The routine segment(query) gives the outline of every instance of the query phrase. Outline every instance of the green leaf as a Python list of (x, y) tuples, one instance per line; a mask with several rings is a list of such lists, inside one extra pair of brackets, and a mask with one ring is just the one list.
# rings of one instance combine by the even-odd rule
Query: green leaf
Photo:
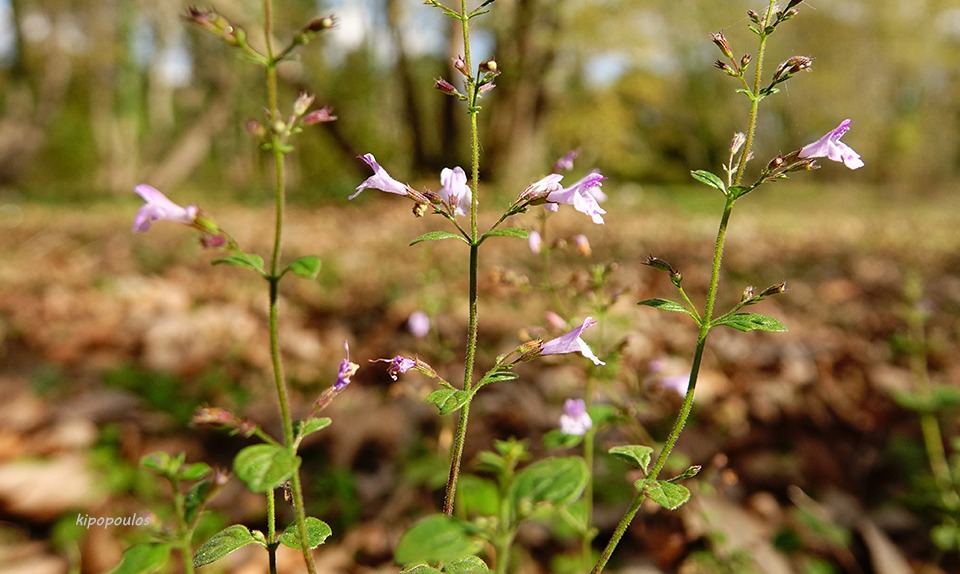
[(758, 330), (769, 332), (784, 332), (788, 329), (778, 320), (761, 314), (753, 313), (739, 313), (722, 317), (711, 324), (714, 326), (723, 325), (728, 326), (743, 332)]
[(121, 562), (109, 574), (145, 574), (159, 571), (166, 565), (172, 548), (168, 544), (152, 543), (134, 545), (124, 551)]
[(301, 459), (286, 448), (278, 445), (264, 444), (259, 444), (244, 448), (239, 452), (234, 461), (234, 470), (238, 478), (244, 482), (253, 493), (266, 493), (278, 487), (298, 469)]
[(400, 574), (443, 574), (443, 572), (424, 564), (419, 564), (406, 569), (402, 570)]
[(265, 276), (266, 274), (263, 267), (264, 263), (262, 258), (256, 255), (244, 253), (239, 253), (216, 259), (212, 261), (212, 265), (227, 264), (232, 265), (253, 270), (261, 275)]
[(462, 235), (444, 231), (433, 231), (420, 235), (408, 244), (412, 246), (425, 241), (433, 241), (451, 238), (459, 239), (465, 243), (467, 243), (467, 241)]
[(893, 398), (901, 407), (919, 412), (932, 413), (955, 407), (960, 405), (960, 388), (944, 385), (936, 385), (931, 388), (929, 392), (917, 393), (902, 391), (894, 393)]
[(558, 429), (552, 429), (543, 435), (543, 443), (546, 448), (551, 449), (564, 449), (573, 448), (579, 445), (584, 440), (584, 435), (576, 435), (566, 434)]
[(683, 305), (674, 301), (658, 298), (654, 298), (641, 301), (636, 304), (643, 305), (667, 311), (684, 313), (693, 317), (693, 314)]
[(469, 400), (471, 393), (462, 390), (440, 389), (431, 393), (427, 398), (427, 402), (437, 406), (441, 415), (449, 414), (463, 407)]
[[(325, 522), (313, 517), (306, 517), (306, 526), (308, 542), (310, 549), (315, 548), (321, 544), (332, 534), (332, 530)], [(294, 549), (301, 549), (300, 538), (297, 525), (294, 523), (287, 527), (281, 535), (279, 540), (281, 544)]]
[(642, 470), (646, 474), (650, 463), (652, 454), (654, 449), (648, 446), (636, 445), (628, 445), (614, 447), (608, 450), (610, 454)]
[(232, 525), (220, 531), (198, 548), (193, 557), (193, 566), (198, 567), (213, 563), (228, 554), (248, 544), (257, 543), (256, 539), (247, 527), (242, 525)]
[(635, 481), (635, 486), (638, 491), (645, 491), (648, 497), (653, 501), (662, 507), (669, 510), (674, 510), (684, 504), (690, 497), (690, 491), (682, 485), (663, 480), (646, 478)]
[(174, 464), (169, 454), (163, 451), (157, 451), (146, 455), (141, 458), (140, 464), (146, 468), (155, 472), (161, 475), (166, 475), (175, 470), (179, 463)]
[(470, 474), (462, 474), (458, 483), (457, 494), (457, 505), (458, 513), (463, 512), (462, 516), (495, 516), (498, 512), (500, 501), (500, 494), (495, 482)]
[(731, 196), (735, 199), (740, 197), (744, 195), (753, 189), (749, 187), (738, 186), (734, 185), (736, 186), (731, 186), (728, 190)]
[(480, 241), (482, 241), (490, 237), (500, 236), (503, 237), (512, 237), (524, 239), (528, 237), (530, 233), (526, 230), (521, 228), (503, 228), (489, 231), (482, 235)]
[(403, 535), (397, 546), (394, 556), (395, 560), (405, 565), (417, 563), (450, 563), (476, 554), (481, 547), (479, 542), (470, 537), (469, 526), (443, 514), (435, 514), (422, 519), (410, 527)]
[(569, 504), (579, 497), (586, 485), (589, 473), (584, 460), (579, 457), (552, 457), (533, 463), (518, 472), (511, 487), (511, 493), (515, 506), (521, 501), (528, 501), (533, 504), (542, 503)]
[(328, 417), (320, 417), (318, 418), (311, 418), (304, 421), (296, 421), (294, 424), (294, 435), (302, 438), (319, 431), (329, 426), (333, 421)]
[(714, 188), (720, 191), (726, 195), (727, 191), (726, 187), (722, 179), (718, 176), (706, 170), (696, 170), (691, 172), (692, 177), (698, 181), (706, 185)]
[(493, 371), (487, 373), (477, 384), (477, 388), (491, 383), (518, 379), (518, 375), (511, 371)]
[(184, 502), (184, 516), (187, 522), (192, 522), (197, 512), (209, 498), (211, 489), (213, 485), (210, 481), (204, 481), (196, 484), (187, 492)]
[(198, 463), (193, 463), (180, 470), (178, 475), (181, 480), (188, 481), (196, 481), (201, 479), (207, 475), (211, 471), (211, 467), (205, 463), (200, 462)]
[(477, 556), (471, 556), (455, 561), (445, 566), (444, 571), (448, 574), (481, 574), (490, 572), (489, 568), (483, 560)]
[(321, 265), (321, 259), (316, 256), (311, 255), (300, 257), (294, 260), (285, 268), (298, 276), (307, 279), (315, 279), (320, 271)]

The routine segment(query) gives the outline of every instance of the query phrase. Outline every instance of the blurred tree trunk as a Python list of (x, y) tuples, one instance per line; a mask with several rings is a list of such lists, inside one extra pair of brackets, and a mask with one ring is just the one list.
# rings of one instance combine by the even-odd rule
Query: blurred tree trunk
[(47, 142), (49, 130), (63, 105), (73, 73), (71, 57), (63, 48), (56, 33), (56, 21), (50, 14), (46, 17), (53, 19), (54, 32), (41, 43), (36, 43), (37, 53), (32, 54), (22, 32), (24, 0), (10, 0), (16, 54), (10, 72), (10, 83), (6, 88), (3, 115), (0, 119), (0, 184), (12, 185), (18, 183), (21, 176)]
[(401, 23), (402, 19), (401, 8), (397, 0), (386, 0), (386, 21), (394, 46), (394, 52), (397, 58), (396, 71), (402, 96), (403, 106), (406, 112), (406, 122), (404, 122), (409, 134), (411, 154), (414, 167), (420, 170), (429, 166), (425, 128), (418, 95), (416, 78), (404, 46), (404, 35)]

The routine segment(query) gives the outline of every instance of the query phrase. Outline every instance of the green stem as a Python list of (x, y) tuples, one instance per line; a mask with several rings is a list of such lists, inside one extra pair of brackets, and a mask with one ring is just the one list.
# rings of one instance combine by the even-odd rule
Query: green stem
[(169, 480), (173, 495), (178, 543), (183, 563), (184, 574), (193, 574), (194, 570), (193, 563), (191, 542), (192, 534), (192, 528), (189, 527), (186, 521), (185, 500), (183, 495), (180, 491), (178, 481), (171, 477)]
[[(270, 348), (275, 384), (281, 415), (285, 447), (295, 449), (292, 419), (286, 387), (279, 342), (278, 287), (280, 276), (285, 204), (285, 167), (280, 135), (274, 133), (271, 139), (275, 170), (275, 220), (274, 239), (269, 272), (269, 316)], [(266, 84), (269, 110), (273, 120), (279, 120), (277, 66), (272, 43), (273, 30), (272, 7), (272, 0), (263, 0), (265, 45), (268, 63), (266, 67)], [(310, 549), (305, 524), (305, 512), (298, 470), (291, 479), (291, 489), (303, 556), (309, 574), (316, 574), (316, 569)], [(273, 519), (269, 528), (275, 528)]]
[(266, 493), (267, 505), (267, 516), (268, 522), (267, 545), (269, 569), (270, 574), (277, 574), (276, 557), (276, 551), (277, 547), (276, 538), (276, 517), (275, 494), (273, 490)]
[(759, 94), (761, 87), (763, 64), (765, 53), (766, 42), (768, 35), (763, 31), (769, 24), (774, 12), (775, 0), (769, 0), (769, 4), (760, 33), (760, 37), (753, 89), (750, 94), (751, 104), (745, 143), (738, 165), (733, 184), (738, 186), (742, 180), (746, 164), (749, 158), (753, 143), (760, 100)]
[[(477, 285), (479, 244), (477, 219), (478, 213), (479, 147), (478, 122), (477, 118), (479, 111), (473, 100), (469, 109), (471, 129), (471, 161), (472, 162), (470, 228), (469, 299), (469, 315), (464, 374), (463, 390), (469, 391), (472, 387), (472, 376), (476, 352), (478, 329), (478, 292)], [(457, 485), (460, 471), (469, 413), (469, 400), (461, 409), (455, 438), (452, 446), (450, 470), (445, 495), (444, 514), (453, 515)], [(461, 19), (464, 42), (464, 61), (467, 69), (472, 70), (466, 0), (461, 0)]]
[[(711, 321), (718, 285), (726, 234), (735, 199), (728, 198), (726, 202), (718, 230), (714, 252), (710, 283), (702, 321), (700, 327), (687, 390), (683, 403), (668, 438), (646, 477), (657, 479), (678, 440), (692, 409), (696, 385), (709, 331), (712, 326)], [(600, 574), (605, 566), (623, 535), (626, 531), (647, 496), (642, 490), (635, 497), (631, 505), (619, 523), (612, 536), (593, 569), (591, 574)]]

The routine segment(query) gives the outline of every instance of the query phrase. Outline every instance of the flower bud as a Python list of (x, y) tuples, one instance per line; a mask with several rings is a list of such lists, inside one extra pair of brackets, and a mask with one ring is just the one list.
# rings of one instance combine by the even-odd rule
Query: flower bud
[(751, 61), (753, 57), (749, 54), (744, 54), (740, 60), (740, 64), (741, 70), (747, 67)]
[(464, 75), (464, 76), (469, 77), (470, 73), (466, 66), (465, 59), (464, 61), (463, 57), (458, 55), (453, 61), (453, 67)]
[(729, 58), (733, 58), (733, 54), (731, 46), (728, 41), (725, 37), (722, 32), (719, 32), (711, 34), (711, 38), (713, 42), (721, 51), (725, 56)]
[(746, 302), (754, 299), (755, 295), (755, 289), (753, 286), (749, 286), (744, 289), (741, 298), (741, 303)]
[(333, 28), (336, 24), (336, 19), (332, 16), (327, 16), (312, 20), (305, 29), (311, 32), (319, 32)]
[(777, 169), (784, 165), (786, 159), (780, 154), (779, 154), (772, 159), (771, 159), (767, 166), (767, 170), (772, 171)]
[(497, 62), (492, 59), (482, 62), (479, 67), (479, 71), (482, 73), (499, 73), (498, 68)]
[(773, 77), (772, 83), (775, 84), (782, 82), (788, 79), (797, 72), (809, 70), (812, 65), (813, 59), (805, 56), (793, 56), (779, 65)]
[(592, 253), (591, 247), (588, 239), (585, 235), (581, 234), (576, 234), (572, 239), (578, 253), (585, 257), (589, 257)]
[(736, 132), (731, 142), (730, 147), (730, 154), (734, 155), (738, 153), (746, 141), (746, 137), (744, 133), (740, 132)]
[(244, 127), (246, 131), (254, 136), (259, 139), (265, 139), (267, 136), (267, 131), (261, 122), (255, 119), (250, 119), (244, 122)]
[(751, 21), (756, 24), (760, 24), (760, 18), (759, 14), (755, 11), (751, 9), (752, 10), (747, 10), (747, 14)]
[(435, 83), (434, 87), (438, 90), (445, 94), (450, 95), (458, 95), (458, 91), (456, 89), (451, 83), (444, 79), (439, 77), (435, 79)]
[(294, 114), (297, 117), (302, 116), (308, 111), (316, 96), (302, 92), (295, 101), (293, 106)]
[(729, 65), (719, 59), (715, 61), (714, 66), (722, 71), (726, 74), (734, 77), (738, 77), (738, 73)]
[(771, 286), (763, 290), (759, 295), (760, 298), (784, 293), (786, 291), (786, 287), (785, 282), (781, 282), (781, 283)]
[(306, 125), (310, 125), (335, 121), (338, 117), (332, 113), (332, 109), (326, 106), (319, 109), (314, 110), (306, 114), (303, 118), (303, 123)]
[(668, 273), (672, 275), (676, 274), (680, 273), (667, 262), (651, 255), (648, 255), (646, 260), (643, 264)]

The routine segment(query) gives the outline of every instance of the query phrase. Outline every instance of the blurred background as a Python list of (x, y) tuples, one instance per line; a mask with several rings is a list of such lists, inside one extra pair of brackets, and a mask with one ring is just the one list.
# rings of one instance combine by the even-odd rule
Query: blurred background
[[(734, 305), (744, 287), (788, 282), (788, 293), (757, 310), (785, 321), (789, 334), (718, 333), (712, 337), (695, 414), (679, 447), (680, 462), (704, 465), (692, 503), (676, 514), (644, 510), (611, 567), (611, 572), (947, 573), (960, 571), (956, 539), (938, 527), (959, 522), (930, 473), (918, 412), (938, 413), (948, 455), (957, 451), (960, 359), (960, 6), (954, 0), (811, 1), (771, 39), (766, 70), (796, 54), (815, 58), (811, 72), (799, 74), (763, 103), (752, 170), (821, 136), (847, 117), (854, 123), (844, 139), (867, 165), (854, 173), (832, 162), (738, 202), (725, 262), (720, 305)], [(128, 233), (139, 202), (131, 187), (147, 181), (181, 204), (198, 203), (253, 253), (270, 250), (271, 165), (242, 124), (264, 117), (261, 73), (222, 41), (185, 22), (186, 2), (0, 0), (0, 527), (0, 573), (107, 572), (125, 547), (149, 535), (142, 529), (84, 529), (76, 517), (153, 512), (163, 521), (164, 489), (137, 465), (141, 455), (162, 449), (225, 468), (246, 440), (188, 427), (192, 411), (203, 404), (230, 408), (276, 431), (276, 401), (264, 384), (269, 368), (263, 286), (240, 270), (209, 267), (211, 257), (179, 226), (158, 224), (145, 236)], [(713, 64), (720, 54), (708, 35), (722, 30), (738, 55), (757, 51), (745, 10), (763, 10), (762, 1), (497, 0), (473, 28), (474, 62), (495, 57), (502, 74), (481, 104), (482, 204), (495, 212), (572, 148), (581, 150), (572, 179), (596, 167), (605, 175), (607, 223), (600, 227), (565, 209), (549, 220), (550, 267), (520, 241), (491, 242), (482, 262), (481, 364), (522, 341), (548, 335), (544, 312), (557, 311), (573, 326), (592, 313), (605, 325), (587, 339), (609, 367), (590, 371), (576, 360), (542, 361), (522, 373), (521, 383), (490, 388), (472, 419), (467, 461), (499, 439), (526, 438), (536, 455), (550, 454), (540, 439), (556, 425), (563, 399), (584, 394), (584, 381), (597, 380), (597, 401), (612, 406), (623, 424), (598, 437), (599, 447), (663, 439), (679, 402), (664, 383), (687, 370), (695, 332), (682, 318), (635, 306), (637, 300), (674, 295), (666, 278), (639, 263), (651, 252), (681, 268), (691, 297), (702, 299), (722, 197), (690, 180), (690, 169), (721, 170), (732, 135), (745, 127), (749, 100)], [(432, 88), (437, 76), (460, 84), (450, 60), (462, 52), (459, 30), (433, 9), (411, 0), (287, 0), (276, 5), (278, 44), (316, 17), (333, 14), (339, 23), (280, 68), (283, 109), (304, 90), (334, 109), (339, 121), (306, 129), (287, 158), (290, 175), (289, 257), (318, 253), (324, 264), (317, 282), (291, 282), (284, 293), (284, 349), (297, 410), (304, 413), (335, 376), (345, 339), (362, 370), (330, 410), (335, 425), (304, 450), (307, 500), (336, 533), (319, 554), (323, 572), (395, 572), (391, 548), (409, 522), (438, 508), (451, 424), (422, 401), (431, 386), (415, 379), (395, 383), (367, 360), (416, 353), (454, 381), (462, 362), (466, 318), (464, 254), (441, 243), (408, 248), (406, 242), (443, 222), (413, 219), (404, 201), (370, 191), (351, 204), (345, 199), (370, 171), (356, 156), (370, 151), (399, 180), (436, 190), (440, 168), (468, 164), (467, 117), (462, 105)], [(521, 534), (517, 573), (576, 572), (565, 560), (577, 543), (545, 527)], [(597, 471), (597, 541), (604, 544), (632, 493), (622, 465), (602, 458)], [(198, 542), (232, 520), (263, 528), (263, 503), (233, 482), (199, 532)], [(258, 0), (217, 0), (215, 8), (262, 47)], [(222, 571), (263, 572), (263, 556), (243, 550)], [(430, 335), (417, 338), (407, 327), (414, 310), (431, 317)], [(541, 219), (533, 212), (514, 225), (538, 229)], [(578, 234), (586, 234), (592, 249), (576, 248)], [(923, 403), (928, 383), (941, 394)]]

